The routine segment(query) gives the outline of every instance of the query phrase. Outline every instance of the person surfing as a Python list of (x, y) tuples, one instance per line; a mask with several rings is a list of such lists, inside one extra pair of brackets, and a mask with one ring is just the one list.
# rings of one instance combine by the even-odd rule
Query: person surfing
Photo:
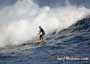
[(39, 36), (39, 40), (43, 41), (43, 37), (45, 34), (45, 33), (44, 29), (40, 26), (39, 27), (39, 34), (38, 32)]
[(43, 39), (43, 37), (45, 34), (45, 33), (44, 29), (40, 26), (39, 27), (39, 31), (38, 35), (39, 39), (34, 42), (37, 44), (44, 44), (45, 43)]

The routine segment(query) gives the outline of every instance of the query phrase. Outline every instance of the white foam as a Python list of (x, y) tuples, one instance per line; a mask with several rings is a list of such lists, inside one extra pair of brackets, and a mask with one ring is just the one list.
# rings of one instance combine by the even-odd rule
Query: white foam
[(73, 24), (77, 22), (77, 20), (82, 19), (85, 15), (89, 13), (89, 9), (85, 8), (86, 7), (82, 7), (70, 6), (71, 5), (63, 7), (51, 8), (48, 6), (40, 8), (38, 5), (31, 0), (18, 0), (15, 5), (7, 7), (4, 8), (0, 10), (0, 26), (1, 24), (0, 31), (0, 47), (2, 47), (8, 45), (18, 45), (24, 43), (25, 41), (33, 39), (34, 36), (35, 38), (38, 31), (38, 26), (41, 25), (44, 29), (46, 32), (46, 34), (53, 32), (55, 29), (57, 32), (63, 29), (67, 28)]

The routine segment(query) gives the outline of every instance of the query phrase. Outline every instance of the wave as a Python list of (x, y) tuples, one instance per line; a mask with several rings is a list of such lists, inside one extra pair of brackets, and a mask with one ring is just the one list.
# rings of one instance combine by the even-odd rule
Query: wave
[(38, 4), (34, 3), (33, 0), (18, 0), (14, 5), (5, 7), (4, 8), (0, 10), (0, 26), (1, 24), (0, 29), (0, 47), (6, 46), (9, 45), (19, 45), (26, 42), (26, 41), (31, 40), (36, 37), (37, 37), (38, 27), (40, 24), (43, 27), (46, 32), (46, 35), (53, 32), (54, 31), (58, 32), (64, 29), (68, 28), (78, 22), (80, 22), (77, 20), (80, 20), (86, 16), (86, 15), (90, 13), (89, 10), (90, 12), (90, 10), (84, 7), (85, 6), (80, 7), (82, 6), (79, 7), (70, 5), (68, 6), (60, 7), (60, 6), (56, 8), (52, 8), (48, 6), (43, 7), (39, 7)]
[(78, 30), (81, 31), (85, 31), (89, 32), (90, 30), (90, 17), (86, 17), (84, 18), (80, 20), (79, 20), (77, 24), (75, 24), (76, 28), (76, 29), (73, 30), (76, 31)]
[(90, 32), (90, 17), (88, 16), (87, 16), (83, 18), (82, 19), (77, 21), (78, 22), (74, 24), (68, 28), (61, 31), (60, 30), (60, 34), (62, 32), (71, 32), (69, 33), (78, 32)]

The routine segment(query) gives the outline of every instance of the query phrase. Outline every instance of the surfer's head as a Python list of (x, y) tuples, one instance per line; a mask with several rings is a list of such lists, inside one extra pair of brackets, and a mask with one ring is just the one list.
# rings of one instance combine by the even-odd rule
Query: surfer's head
[(41, 26), (39, 26), (39, 29), (41, 29)]

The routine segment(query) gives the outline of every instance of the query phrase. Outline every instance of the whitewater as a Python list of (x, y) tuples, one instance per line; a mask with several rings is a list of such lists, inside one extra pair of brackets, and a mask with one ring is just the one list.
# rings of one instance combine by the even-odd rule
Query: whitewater
[(85, 6), (80, 6), (80, 7), (68, 5), (63, 7), (56, 7), (56, 8), (54, 7), (52, 8), (48, 6), (41, 7), (37, 4), (32, 1), (34, 0), (18, 0), (15, 4), (11, 6), (7, 6), (1, 9), (0, 12), (0, 47), (4, 47), (8, 45), (8, 46), (11, 45), (9, 46), (15, 45), (19, 45), (23, 43), (24, 43), (29, 40), (33, 40), (36, 36), (37, 38), (38, 26), (42, 26), (45, 31), (46, 31), (46, 35), (47, 35), (55, 31), (58, 33), (58, 32), (71, 26), (76, 23), (77, 23), (77, 21), (87, 16), (90, 12), (89, 12), (90, 10), (84, 7)]
[[(65, 0), (66, 5), (65, 6), (61, 6), (52, 4), (52, 6), (47, 6), (49, 5), (44, 6), (40, 6), (37, 2), (39, 0), (17, 0), (14, 4), (2, 7), (1, 9), (0, 7), (0, 64), (90, 64), (90, 9), (82, 5), (80, 6), (76, 5), (72, 5), (69, 1), (70, 0)], [(38, 36), (37, 34), (39, 30), (38, 27), (41, 26), (45, 31), (44, 41), (46, 42), (45, 44), (40, 46), (39, 45), (29, 44), (34, 42), (31, 42), (38, 38)], [(76, 61), (60, 60), (60, 58), (65, 58), (63, 57), (67, 57), (84, 58), (88, 58), (89, 60), (81, 61), (83, 60), (78, 61), (78, 60)], [(59, 61), (58, 59), (59, 57)]]

